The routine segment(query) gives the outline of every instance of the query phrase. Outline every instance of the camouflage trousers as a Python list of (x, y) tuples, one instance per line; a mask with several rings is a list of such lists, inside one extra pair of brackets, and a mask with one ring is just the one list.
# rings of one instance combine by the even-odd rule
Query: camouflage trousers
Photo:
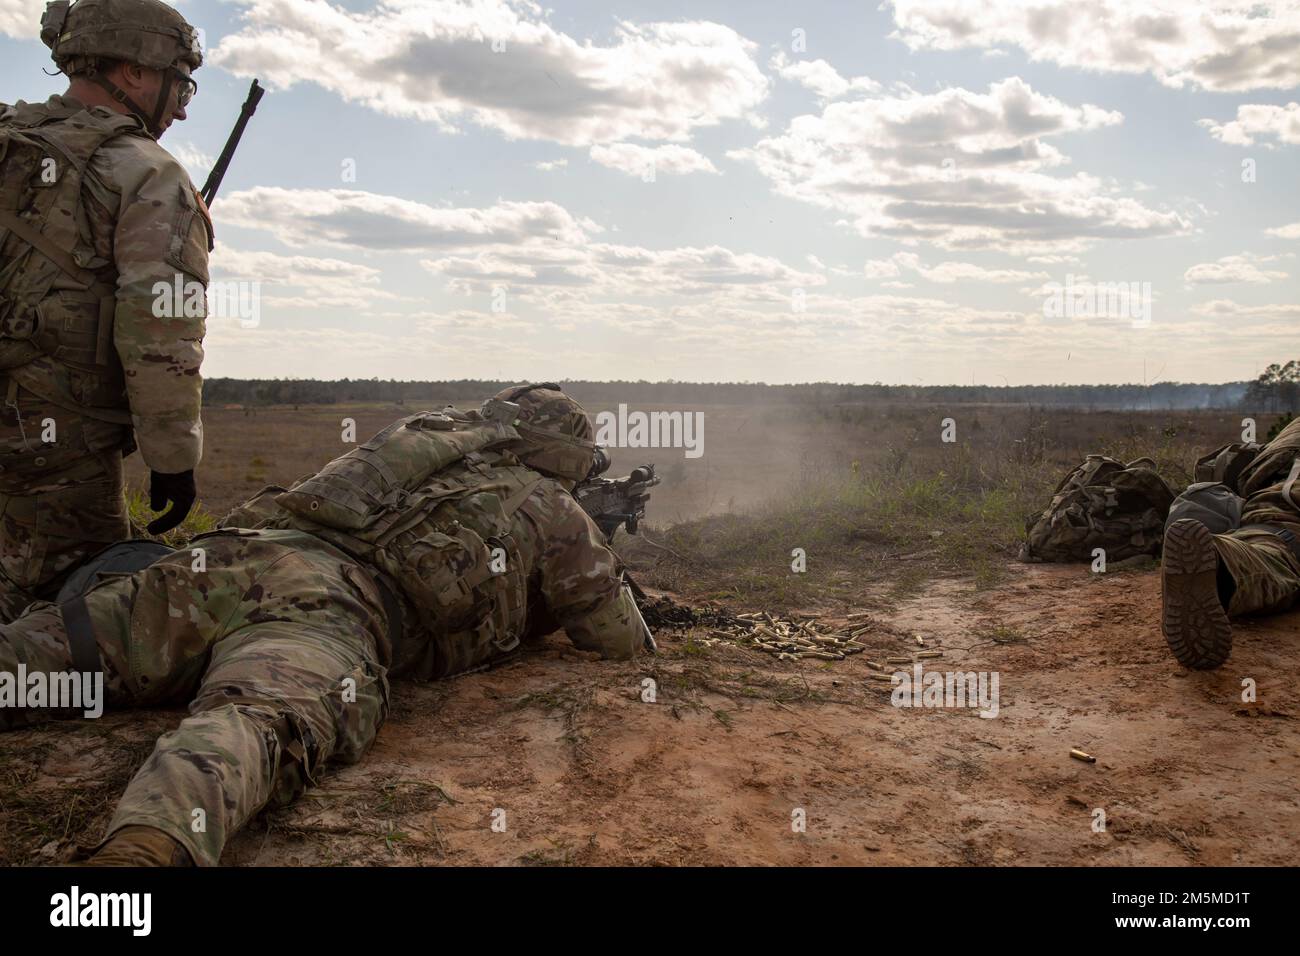
[[(1231, 616), (1259, 613), (1280, 613), (1292, 607), (1300, 596), (1300, 561), (1288, 548), (1282, 539), (1266, 530), (1244, 527), (1230, 533), (1213, 535), (1214, 545), (1221, 561), (1233, 579), (1235, 589), (1226, 611)], [(1251, 496), (1243, 506), (1242, 525), (1268, 523), (1288, 530), (1300, 538), (1300, 514), (1282, 493), (1280, 485), (1273, 485)]]
[[(200, 865), (216, 865), (228, 839), (259, 811), (292, 802), (331, 763), (356, 763), (370, 746), (388, 710), (386, 622), (381, 598), (369, 573), (342, 553), (304, 532), (273, 531), (219, 531), (193, 539), (191, 546), (138, 573), (101, 584), (87, 595), (86, 604), (103, 664), (106, 708), (189, 703), (189, 716), (163, 737), (123, 793), (105, 837), (127, 825), (145, 825), (164, 831), (182, 843)], [(72, 669), (72, 654), (61, 608), (42, 601), (12, 624), (0, 625), (0, 671), (57, 672)], [(0, 730), (46, 718), (49, 711), (0, 709)]]
[[(32, 601), (52, 598), (67, 572), (107, 545), (129, 537), (130, 531), (123, 491), (123, 450), (131, 450), (129, 431), (122, 426), (95, 421), (50, 404), (14, 386), (8, 377), (0, 374), (0, 399), (6, 400), (0, 419), (0, 622), (11, 621)], [(42, 440), (51, 433), (47, 426), (53, 426), (54, 443)]]

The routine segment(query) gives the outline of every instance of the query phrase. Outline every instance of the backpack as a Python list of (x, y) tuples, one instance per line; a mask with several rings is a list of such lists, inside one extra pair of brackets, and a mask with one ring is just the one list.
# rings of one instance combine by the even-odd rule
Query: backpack
[(1155, 462), (1145, 457), (1126, 464), (1105, 456), (1091, 455), (1059, 483), (1046, 510), (1026, 523), (1027, 536), (1018, 558), (1023, 561), (1071, 562), (1092, 560), (1094, 548), (1104, 548), (1108, 560), (1116, 561), (1143, 554), (1158, 555), (1162, 544), (1164, 521), (1176, 495), (1155, 470)]
[(106, 118), (86, 109), (44, 104), (20, 104), (16, 107), (0, 107), (0, 298), (0, 370), (10, 371), (25, 388), (94, 419), (124, 425), (130, 424), (123, 374), (112, 339), (117, 276), (108, 267), (95, 272), (81, 266), (71, 255), (78, 244), (82, 184), (92, 157), (108, 140), (138, 132), (138, 121), (125, 115)]
[(311, 476), (273, 494), (278, 516), (268, 525), (303, 530), (330, 543), (381, 573), (381, 581), (391, 582), (409, 602), (420, 626), (433, 638), (428, 649), (435, 657), (416, 669), (424, 677), (461, 673), (519, 645), (527, 604), (527, 570), (511, 531), (511, 518), (544, 477), (523, 465), (503, 446), (519, 438), (508, 416), (497, 418), (449, 408), (441, 412), (423, 412), (400, 420)]

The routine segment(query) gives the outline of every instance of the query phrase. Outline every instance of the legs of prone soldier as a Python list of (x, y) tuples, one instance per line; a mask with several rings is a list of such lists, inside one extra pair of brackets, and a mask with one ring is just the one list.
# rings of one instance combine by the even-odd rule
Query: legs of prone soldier
[(1174, 522), (1166, 532), (1162, 566), (1163, 632), (1178, 662), (1195, 669), (1217, 668), (1227, 659), (1233, 643), (1229, 618), (1256, 613), (1276, 613), (1289, 610), (1300, 596), (1300, 560), (1276, 532), (1282, 530), (1300, 538), (1300, 519), (1277, 484), (1253, 494), (1243, 507), (1242, 528), (1227, 534), (1212, 534), (1198, 521), (1187, 519)]
[(387, 713), (387, 685), (384, 668), (377, 663), (373, 639), (357, 619), (341, 614), (328, 628), (308, 627), (296, 621), (248, 625), (217, 643), (189, 716), (176, 730), (164, 735), (127, 788), (110, 823), (109, 835), (131, 825), (160, 829), (181, 844), (200, 865), (216, 865), (227, 839), (263, 808), (282, 806), (297, 798), (329, 762), (354, 763), (368, 750)]
[[(180, 854), (202, 864), (216, 864), (227, 838), (262, 808), (290, 802), (330, 762), (355, 762), (368, 747), (386, 714), (387, 684), (377, 650), (385, 622), (372, 583), (346, 558), (311, 537), (285, 531), (253, 536), (218, 535), (198, 539), (207, 567), (197, 571), (190, 551), (181, 552), (129, 578), (101, 586), (87, 595), (87, 606), (104, 660), (110, 707), (190, 699), (190, 716), (175, 730), (163, 736), (126, 791), (92, 862), (164, 863)], [(15, 624), (0, 628), (0, 670), (22, 660), (70, 666), (66, 632), (56, 607), (40, 604)]]

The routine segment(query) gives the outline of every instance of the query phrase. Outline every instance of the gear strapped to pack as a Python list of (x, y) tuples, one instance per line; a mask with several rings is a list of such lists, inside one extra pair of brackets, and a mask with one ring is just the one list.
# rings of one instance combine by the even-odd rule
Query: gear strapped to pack
[[(519, 437), (512, 424), (474, 412), (449, 410), (409, 415), (273, 499), (286, 517), (273, 520), (274, 526), (299, 528), (331, 544), (377, 572), (375, 579), (406, 598), (413, 620), (402, 619), (401, 634), (394, 642), (394, 655), (420, 652), (430, 655), (415, 669), (425, 677), (441, 677), (466, 671), (516, 648), (524, 631), (528, 591), (524, 563), (510, 520), (544, 478), (503, 450)], [(425, 640), (406, 640), (422, 632)]]

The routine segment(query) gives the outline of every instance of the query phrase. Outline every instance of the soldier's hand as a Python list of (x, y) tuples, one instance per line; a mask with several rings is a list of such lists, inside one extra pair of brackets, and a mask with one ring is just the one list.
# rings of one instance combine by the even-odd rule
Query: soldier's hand
[(197, 496), (194, 472), (190, 470), (182, 473), (166, 474), (152, 471), (150, 485), (151, 509), (156, 512), (162, 511), (170, 501), (172, 508), (148, 524), (147, 530), (150, 535), (159, 535), (171, 530), (180, 525), (192, 508)]

